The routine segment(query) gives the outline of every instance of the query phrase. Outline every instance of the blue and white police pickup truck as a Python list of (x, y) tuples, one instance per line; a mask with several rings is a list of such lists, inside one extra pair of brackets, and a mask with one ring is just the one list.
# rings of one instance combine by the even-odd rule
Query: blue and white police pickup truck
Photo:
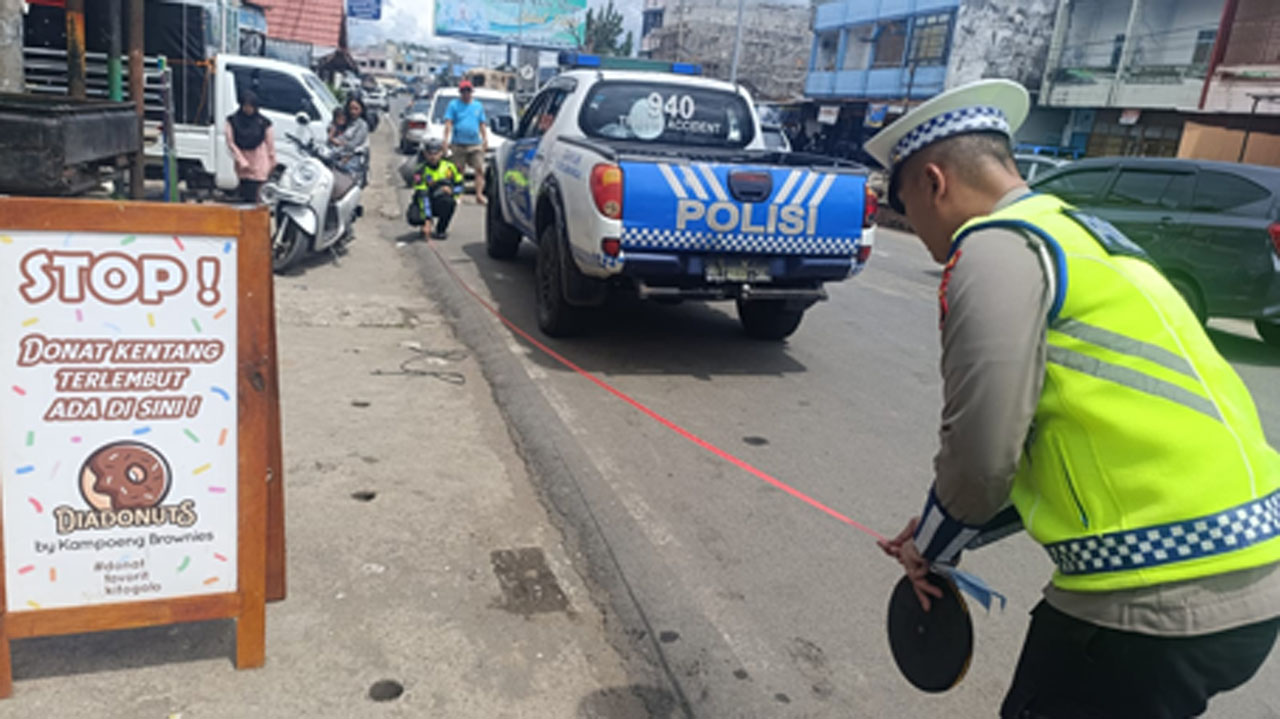
[(614, 291), (633, 291), (643, 298), (672, 301), (734, 299), (747, 334), (776, 341), (794, 333), (808, 307), (827, 297), (822, 285), (855, 275), (869, 258), (874, 200), (861, 167), (816, 156), (766, 150), (751, 95), (736, 85), (697, 76), (697, 66), (673, 64), (664, 71), (612, 69), (611, 60), (571, 53), (560, 62), (572, 66), (552, 80), (531, 100), (510, 140), (488, 168), (486, 246), (491, 258), (513, 258), (524, 236), (536, 243), (536, 301), (539, 327), (551, 337), (582, 332), (588, 315)]

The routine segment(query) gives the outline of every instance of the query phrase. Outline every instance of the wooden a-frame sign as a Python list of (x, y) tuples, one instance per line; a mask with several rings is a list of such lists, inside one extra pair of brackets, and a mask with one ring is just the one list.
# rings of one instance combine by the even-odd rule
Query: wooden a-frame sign
[(214, 206), (0, 197), (0, 698), (13, 693), (9, 640), (227, 618), (236, 619), (236, 668), (260, 667), (265, 659), (265, 601), (284, 597), (284, 520), (272, 273), (267, 211)]

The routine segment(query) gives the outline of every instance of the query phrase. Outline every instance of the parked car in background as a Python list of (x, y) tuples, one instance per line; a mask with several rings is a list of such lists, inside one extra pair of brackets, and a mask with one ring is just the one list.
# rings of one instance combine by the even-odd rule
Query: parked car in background
[(1280, 168), (1194, 160), (1116, 157), (1081, 160), (1038, 177), (1034, 189), (1053, 194), (1112, 223), (1150, 255), (1200, 318), (1225, 317), (1252, 319), (1264, 341), (1280, 347)]
[(787, 152), (791, 152), (792, 148), (790, 142), (781, 126), (766, 124), (762, 124), (761, 129), (762, 136), (766, 149)]
[(431, 101), (427, 99), (416, 99), (400, 113), (399, 140), (399, 147), (402, 153), (413, 153), (427, 137), (428, 127), (431, 110)]
[(367, 106), (380, 112), (386, 112), (389, 107), (389, 102), (385, 90), (379, 86), (365, 89), (362, 96), (363, 101)]
[(1022, 177), (1029, 183), (1034, 181), (1039, 176), (1067, 164), (1067, 160), (1043, 155), (1029, 154), (1015, 154), (1015, 162)]
[[(514, 128), (518, 116), (514, 96), (508, 92), (476, 87), (473, 94), (474, 99), (483, 105), (488, 122), (491, 127), (505, 123), (506, 128)], [(457, 87), (449, 87), (437, 90), (431, 100), (431, 108), (426, 129), (423, 138), (443, 139), (444, 133), (445, 113), (450, 101), (460, 96)], [(491, 153), (500, 150), (507, 140), (496, 132), (489, 131), (489, 148)], [(470, 168), (465, 168), (465, 172), (471, 172)], [(499, 122), (498, 118), (508, 118)]]

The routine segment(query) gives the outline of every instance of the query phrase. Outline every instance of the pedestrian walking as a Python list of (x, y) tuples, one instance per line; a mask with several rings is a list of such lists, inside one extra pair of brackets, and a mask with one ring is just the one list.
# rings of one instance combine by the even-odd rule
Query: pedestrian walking
[(429, 139), (423, 145), (422, 156), (423, 162), (415, 176), (415, 186), (409, 215), (411, 224), (416, 224), (415, 220), (420, 218), (423, 237), (431, 236), (436, 239), (446, 239), (449, 225), (456, 208), (457, 198), (463, 191), (464, 176), (453, 163), (444, 158), (444, 145), (440, 140)]
[(1275, 644), (1280, 603), (1280, 458), (1266, 441), (1251, 395), (1185, 302), (1141, 250), (1107, 222), (1080, 212), (1055, 196), (1030, 192), (1016, 170), (1009, 143), (1029, 111), (1026, 89), (1008, 80), (984, 80), (946, 92), (913, 110), (869, 141), (865, 149), (890, 171), (889, 203), (906, 216), (935, 260), (945, 267), (939, 291), (944, 399), (933, 481), (921, 516), (880, 547), (903, 565), (925, 610), (941, 592), (928, 581), (932, 566), (954, 564), (966, 542), (1011, 502), (1032, 538), (1045, 547), (1057, 570), (1032, 614), (1024, 646), (1000, 715), (1006, 719), (1179, 719), (1201, 715), (1213, 695), (1238, 687), (1254, 675)]
[(235, 173), (239, 179), (238, 196), (241, 201), (248, 203), (256, 203), (262, 186), (276, 165), (276, 155), (271, 121), (259, 112), (259, 104), (256, 95), (251, 90), (244, 90), (240, 95), (239, 109), (228, 116), (225, 131), (228, 146), (233, 158)]
[(486, 203), (484, 174), (485, 170), (485, 156), (489, 148), (489, 140), (486, 114), (482, 103), (473, 97), (474, 91), (471, 81), (464, 80), (459, 83), (459, 98), (452, 99), (446, 107), (444, 141), (445, 146), (451, 148), (452, 159), (464, 167), (472, 167), (474, 174), (476, 203), (482, 204)]

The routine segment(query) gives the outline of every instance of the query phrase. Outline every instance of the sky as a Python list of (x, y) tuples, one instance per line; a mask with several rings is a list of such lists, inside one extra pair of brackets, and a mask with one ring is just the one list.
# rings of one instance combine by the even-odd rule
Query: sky
[[(382, 18), (378, 22), (350, 19), (348, 27), (352, 47), (360, 47), (388, 40), (416, 42), (430, 44), (434, 36), (433, 30), (434, 0), (382, 0)], [(487, 48), (457, 42), (457, 48), (468, 61), (490, 65), (502, 62), (505, 58), (504, 46), (494, 46)], [(626, 15), (626, 29), (634, 31), (638, 47), (642, 0), (614, 0), (614, 5)], [(589, 8), (605, 4), (605, 0), (588, 0)]]

